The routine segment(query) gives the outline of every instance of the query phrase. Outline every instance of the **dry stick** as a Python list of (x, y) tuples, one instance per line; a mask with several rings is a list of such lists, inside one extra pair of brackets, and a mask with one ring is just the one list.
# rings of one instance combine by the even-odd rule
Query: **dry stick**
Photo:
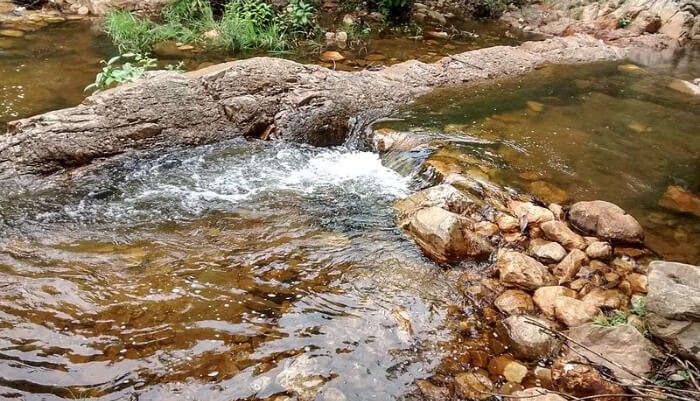
[(688, 372), (689, 378), (696, 390), (700, 392), (700, 387), (695, 379), (697, 368), (689, 361), (684, 361), (676, 356), (671, 354), (666, 354), (676, 360), (684, 369)]
[[(652, 385), (656, 388), (665, 389), (672, 394), (667, 394), (667, 396), (686, 401), (697, 401), (692, 399), (675, 394), (673, 393), (677, 390), (671, 387), (658, 385), (651, 380), (632, 371), (623, 365), (609, 359), (586, 346), (574, 340), (562, 333), (546, 326), (529, 317), (525, 317), (525, 320), (542, 329), (548, 334), (563, 338), (568, 341), (584, 349), (630, 374)], [(631, 387), (629, 384), (625, 386)], [(693, 393), (694, 395), (698, 395), (697, 393)], [(582, 356), (586, 357), (578, 352)], [(642, 394), (638, 395), (642, 397)]]

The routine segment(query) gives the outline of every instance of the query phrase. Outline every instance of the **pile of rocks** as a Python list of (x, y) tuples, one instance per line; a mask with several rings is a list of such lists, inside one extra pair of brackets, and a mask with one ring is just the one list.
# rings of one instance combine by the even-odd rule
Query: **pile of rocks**
[[(650, 261), (652, 253), (643, 247), (644, 231), (636, 219), (614, 204), (599, 200), (574, 203), (567, 209), (557, 204), (541, 205), (525, 197), (508, 195), (497, 191), (482, 191), (482, 197), (456, 183), (474, 181), (456, 168), (441, 166), (442, 172), (436, 175), (442, 182), (395, 202), (397, 224), (404, 229), (427, 256), (439, 264), (467, 266), (460, 283), (464, 292), (483, 308), (483, 315), (496, 322), (495, 336), (508, 344), (500, 352), (482, 363), (471, 361), (472, 370), (455, 375), (452, 383), (439, 385), (426, 380), (416, 384), (428, 399), (453, 393), (460, 397), (483, 399), (495, 393), (560, 399), (545, 388), (577, 396), (625, 393), (624, 385), (637, 384), (652, 371), (652, 360), (662, 353), (645, 335), (650, 331), (683, 355), (697, 361), (700, 337), (700, 267)], [(372, 137), (378, 151), (406, 150), (418, 145), (404, 134), (381, 128)], [(593, 321), (615, 309), (625, 314), (635, 305), (638, 313), (626, 317), (626, 323), (605, 325)], [(648, 290), (648, 323), (639, 317)], [(595, 365), (609, 368), (617, 380), (609, 381)], [(564, 341), (555, 332), (562, 333), (575, 342)], [(494, 376), (506, 381), (498, 388)], [(473, 269), (474, 261), (479, 261), (481, 269)], [(673, 279), (673, 271), (684, 279)]]

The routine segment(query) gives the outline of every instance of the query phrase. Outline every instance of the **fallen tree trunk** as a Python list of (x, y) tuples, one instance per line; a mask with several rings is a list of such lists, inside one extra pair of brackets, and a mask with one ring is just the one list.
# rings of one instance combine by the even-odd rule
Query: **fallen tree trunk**
[(32, 174), (45, 175), (88, 164), (94, 160), (136, 150), (161, 147), (205, 144), (240, 136), (260, 137), (304, 142), (315, 145), (339, 144), (345, 139), (350, 118), (365, 110), (376, 109), (394, 109), (435, 88), (481, 82), (490, 79), (524, 74), (547, 63), (569, 64), (621, 59), (626, 56), (626, 50), (605, 44), (588, 36), (573, 36), (537, 42), (528, 42), (516, 47), (497, 46), (447, 57), (434, 64), (409, 61), (377, 71), (343, 72), (276, 58), (256, 58), (223, 64), (186, 74), (161, 71), (150, 74), (144, 79), (91, 96), (78, 106), (9, 123), (7, 134), (0, 136), (0, 178)]

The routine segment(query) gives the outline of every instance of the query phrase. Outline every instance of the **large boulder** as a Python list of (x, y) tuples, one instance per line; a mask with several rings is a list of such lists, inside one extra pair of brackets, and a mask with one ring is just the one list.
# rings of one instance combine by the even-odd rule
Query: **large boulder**
[(646, 316), (650, 332), (655, 336), (669, 343), (678, 351), (686, 357), (693, 359), (696, 363), (700, 363), (700, 267), (692, 265), (662, 261), (654, 261), (649, 265), (650, 271), (648, 276), (647, 299), (645, 303)]
[(496, 266), (499, 272), (500, 280), (506, 285), (519, 287), (528, 290), (534, 290), (543, 286), (552, 285), (555, 281), (554, 277), (550, 274), (547, 268), (535, 259), (521, 253), (513, 251), (505, 251), (500, 253), (497, 259)]
[(588, 202), (578, 202), (573, 205), (569, 212), (569, 216), (572, 223), (575, 227), (587, 233), (613, 241), (632, 243), (641, 243), (644, 238), (644, 233), (642, 227), (635, 218), (628, 214), (621, 208), (609, 202), (597, 200)]
[[(607, 327), (594, 324), (588, 324), (570, 329), (565, 333), (572, 341), (569, 346), (574, 353), (584, 356), (592, 362), (605, 366), (611, 370), (618, 380), (626, 384), (641, 384), (642, 380), (640, 379), (652, 371), (652, 359), (661, 355), (653, 343), (646, 338), (633, 326), (626, 324), (611, 327)], [(606, 359), (602, 358), (595, 354), (603, 355)], [(624, 366), (624, 370), (617, 365)]]
[(550, 328), (554, 328), (553, 323), (542, 319), (521, 315), (515, 316), (515, 315), (507, 318), (502, 321), (502, 330), (505, 337), (508, 341), (509, 347), (516, 357), (526, 360), (537, 360), (543, 357), (556, 354), (561, 346), (561, 342), (556, 337), (544, 330), (541, 326)]
[(408, 223), (408, 231), (419, 246), (430, 258), (439, 263), (448, 264), (456, 263), (467, 257), (481, 257), (491, 252), (491, 246), (483, 237), (473, 232), (467, 228), (468, 222), (461, 216), (436, 206), (421, 209), (412, 216)]

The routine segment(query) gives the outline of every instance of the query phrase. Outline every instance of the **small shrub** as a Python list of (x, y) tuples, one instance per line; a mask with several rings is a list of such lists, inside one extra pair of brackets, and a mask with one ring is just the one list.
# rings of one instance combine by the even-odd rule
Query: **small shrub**
[(645, 315), (645, 306), (646, 298), (644, 297), (638, 300), (638, 301), (633, 303), (632, 306), (631, 313), (639, 316), (642, 317)]
[(155, 67), (157, 60), (141, 54), (127, 53), (113, 58), (106, 62), (102, 61), (106, 65), (101, 72), (97, 74), (95, 82), (89, 85), (84, 89), (85, 91), (105, 89), (115, 84), (132, 81), (142, 76), (147, 70)]
[(411, 4), (413, 3), (413, 0), (376, 0), (376, 6), (380, 13), (382, 13), (385, 17), (389, 18), (396, 19), (404, 18), (409, 13)]
[(625, 16), (623, 17), (621, 17), (618, 21), (618, 27), (620, 28), (624, 28), (628, 26), (631, 22), (631, 20), (629, 17)]
[(619, 310), (615, 310), (610, 314), (606, 314), (602, 313), (597, 316), (592, 323), (602, 326), (606, 326), (610, 327), (619, 325), (627, 323), (627, 315)]
[(218, 27), (219, 34), (218, 45), (223, 48), (229, 50), (251, 49), (260, 48), (275, 51), (285, 50), (288, 46), (284, 27), (274, 16), (271, 9), (264, 6), (259, 7), (252, 3), (269, 5), (258, 0), (249, 0), (247, 1), (235, 1), (227, 4)]
[(474, 17), (479, 18), (489, 18), (491, 19), (500, 17), (506, 9), (507, 5), (507, 0), (477, 0), (477, 2), (473, 5), (473, 9), (472, 13)]
[(303, 0), (291, 0), (287, 8), (288, 17), (290, 26), (294, 32), (305, 34), (307, 34), (315, 29), (315, 20), (316, 16), (313, 4), (304, 2)]

